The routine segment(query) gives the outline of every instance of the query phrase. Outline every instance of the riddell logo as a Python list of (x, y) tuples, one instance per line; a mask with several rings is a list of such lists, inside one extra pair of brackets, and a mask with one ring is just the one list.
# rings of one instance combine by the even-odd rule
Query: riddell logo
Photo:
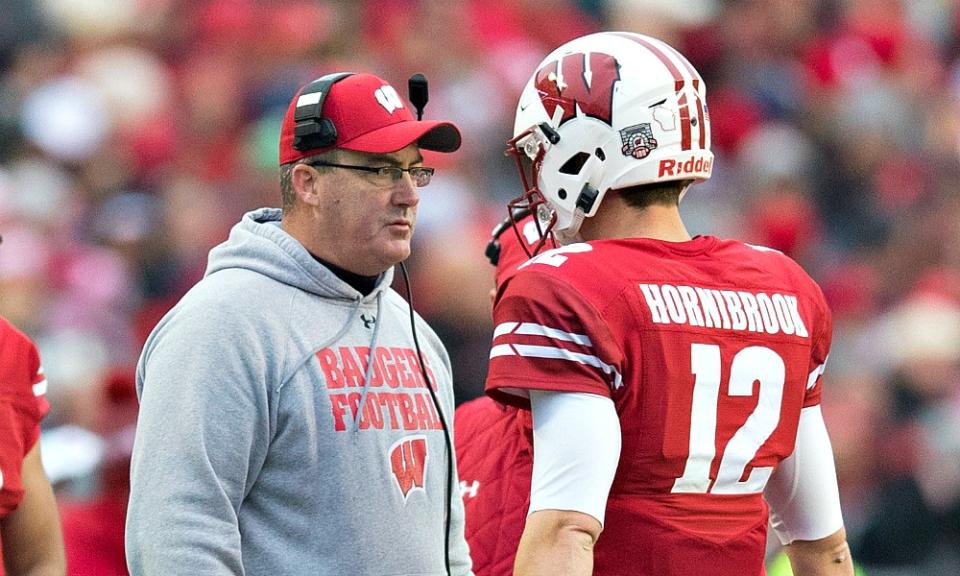
[(425, 490), (424, 478), (428, 455), (426, 437), (421, 435), (408, 436), (396, 442), (391, 446), (389, 454), (392, 472), (405, 503), (412, 490)]
[(658, 177), (669, 176), (679, 176), (703, 172), (710, 173), (713, 159), (709, 157), (701, 156), (691, 156), (685, 161), (680, 161), (672, 159), (665, 159), (660, 161), (659, 166)]

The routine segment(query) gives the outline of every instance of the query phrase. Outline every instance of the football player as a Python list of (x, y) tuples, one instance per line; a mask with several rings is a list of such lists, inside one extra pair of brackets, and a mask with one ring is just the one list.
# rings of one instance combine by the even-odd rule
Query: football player
[(539, 237), (533, 258), (525, 262), (498, 288), (487, 392), (499, 401), (533, 409), (534, 456), (530, 505), (515, 564), (515, 574), (688, 575), (762, 575), (768, 522), (784, 545), (797, 575), (853, 575), (853, 568), (842, 521), (832, 451), (820, 409), (822, 378), (831, 343), (832, 317), (819, 287), (794, 261), (776, 250), (688, 232), (677, 207), (690, 186), (711, 176), (710, 123), (703, 80), (686, 58), (666, 43), (640, 34), (604, 32), (569, 41), (545, 58), (521, 94), (509, 151), (516, 156), (526, 192), (510, 206), (534, 212)]

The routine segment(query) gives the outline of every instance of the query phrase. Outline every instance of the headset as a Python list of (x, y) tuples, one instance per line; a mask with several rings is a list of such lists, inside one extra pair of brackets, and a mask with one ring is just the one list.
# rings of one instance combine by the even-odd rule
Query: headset
[[(425, 369), (426, 365), (417, 335), (412, 291), (408, 272), (404, 261), (399, 263), (406, 289), (411, 330), (421, 372), (440, 420), (446, 448), (446, 472), (444, 522), (444, 558), (446, 575), (450, 576), (450, 553), (449, 546), (451, 526), (450, 512), (452, 503), (453, 494), (458, 487), (453, 486), (454, 468), (454, 449), (450, 430), (432, 383)], [(423, 109), (429, 100), (427, 79), (421, 74), (415, 74), (408, 79), (408, 89), (409, 99), (417, 111), (417, 121), (422, 120)]]
[(329, 91), (334, 84), (354, 74), (350, 72), (340, 72), (326, 75), (310, 83), (301, 91), (297, 101), (294, 118), (294, 137), (293, 146), (296, 150), (303, 151), (329, 147), (335, 144), (337, 137), (337, 130), (332, 120), (322, 116), (324, 102)]
[[(336, 127), (332, 120), (323, 116), (323, 105), (330, 90), (334, 84), (355, 74), (351, 72), (341, 72), (326, 75), (308, 84), (299, 94), (294, 117), (294, 137), (293, 146), (298, 152), (333, 146), (336, 142), (338, 136)], [(417, 112), (417, 120), (421, 120), (423, 111), (428, 99), (428, 82), (422, 74), (414, 74), (408, 81), (409, 97)]]

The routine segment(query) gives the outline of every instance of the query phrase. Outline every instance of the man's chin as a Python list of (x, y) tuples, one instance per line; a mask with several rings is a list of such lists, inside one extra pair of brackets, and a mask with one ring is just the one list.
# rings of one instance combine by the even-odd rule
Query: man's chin
[(391, 266), (407, 259), (411, 253), (410, 243), (405, 241), (406, 242), (394, 242), (384, 251), (384, 260), (390, 262)]

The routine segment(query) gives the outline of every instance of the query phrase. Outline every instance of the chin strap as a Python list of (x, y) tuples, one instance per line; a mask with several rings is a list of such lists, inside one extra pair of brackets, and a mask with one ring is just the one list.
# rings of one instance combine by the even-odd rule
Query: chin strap
[(580, 242), (584, 241), (579, 232), (582, 224), (585, 218), (585, 212), (579, 207), (574, 210), (572, 217), (570, 226), (564, 230), (554, 230), (554, 235), (558, 242), (561, 246)]
[(579, 231), (586, 216), (585, 215), (592, 210), (596, 201), (599, 196), (599, 191), (588, 183), (585, 183), (578, 196), (572, 216), (570, 225), (564, 230), (555, 232), (558, 241), (561, 245), (565, 245), (583, 241)]

